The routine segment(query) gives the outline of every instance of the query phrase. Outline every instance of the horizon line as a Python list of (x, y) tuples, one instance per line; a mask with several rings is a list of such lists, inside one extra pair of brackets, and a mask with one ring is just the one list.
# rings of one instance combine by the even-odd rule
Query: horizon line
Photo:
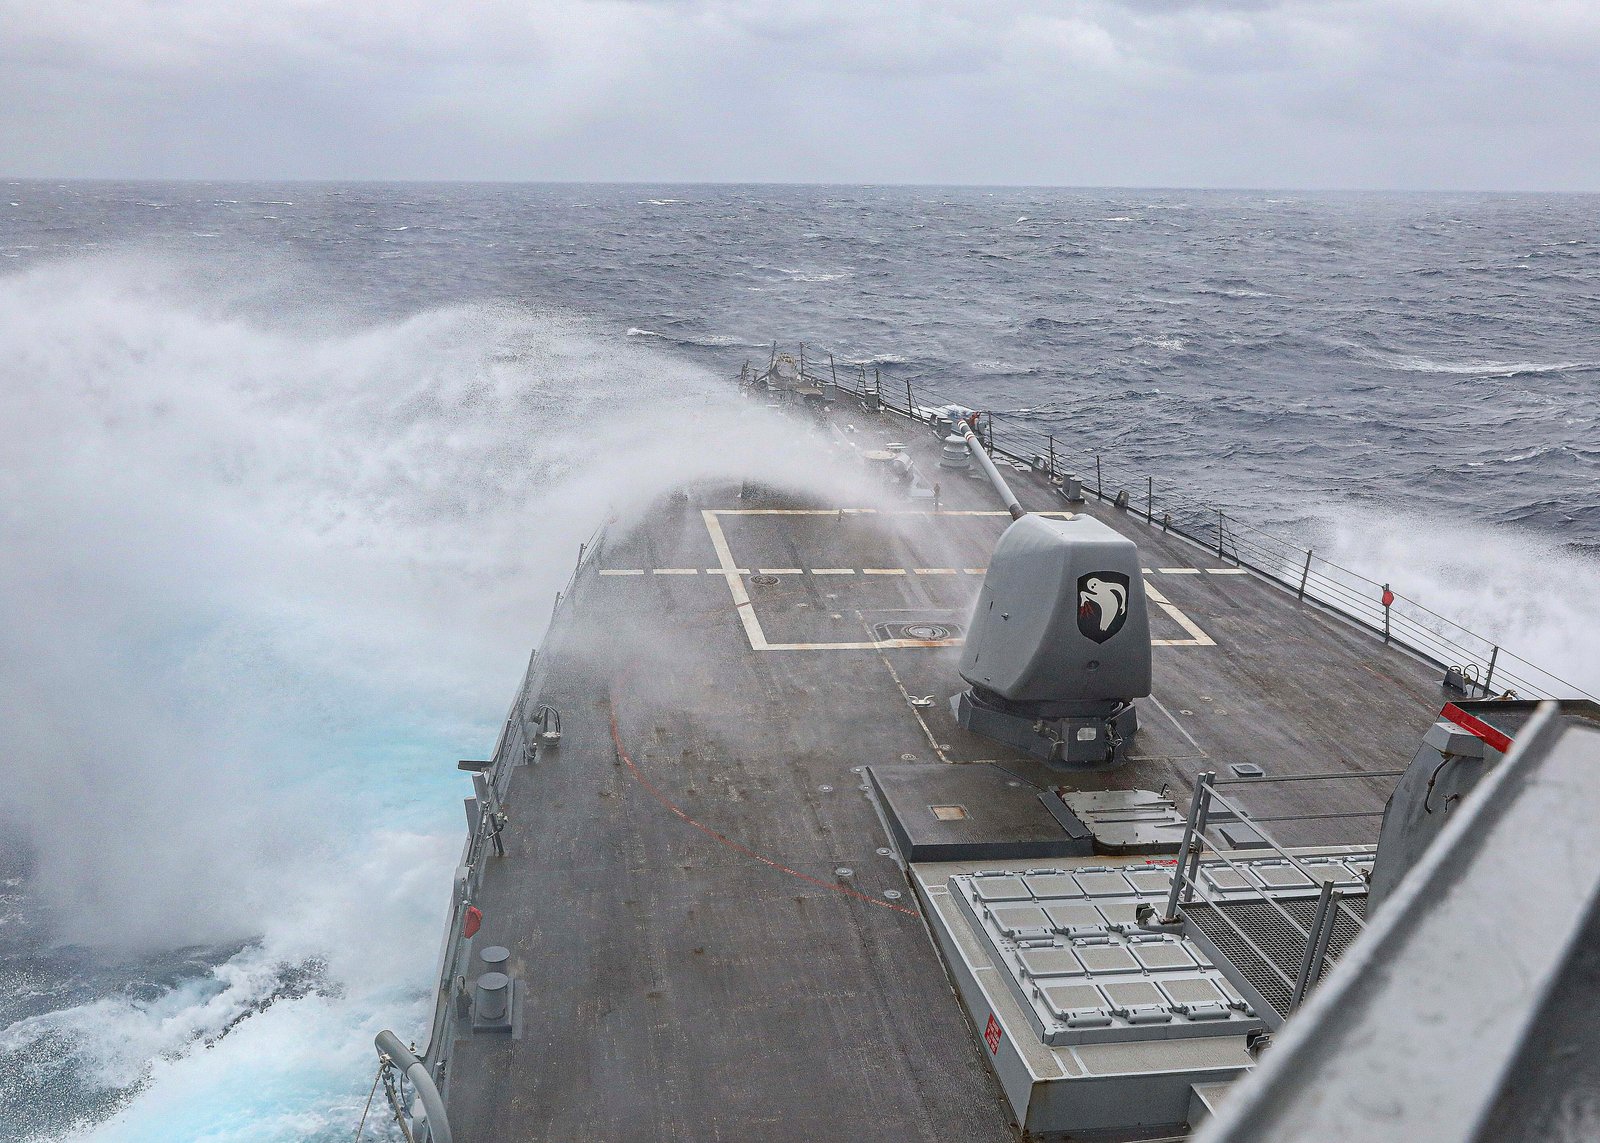
[(1541, 188), (1423, 188), (1364, 186), (1308, 186), (1220, 184), (1215, 185), (1082, 183), (988, 183), (913, 181), (821, 181), (775, 180), (567, 179), (330, 177), (147, 176), (78, 175), (0, 175), (0, 181), (10, 185), (24, 183), (133, 183), (203, 185), (213, 184), (322, 185), (505, 186), (714, 187), (760, 187), (854, 189), (907, 189), (1154, 192), (1167, 193), (1356, 194), (1592, 196), (1600, 190)]

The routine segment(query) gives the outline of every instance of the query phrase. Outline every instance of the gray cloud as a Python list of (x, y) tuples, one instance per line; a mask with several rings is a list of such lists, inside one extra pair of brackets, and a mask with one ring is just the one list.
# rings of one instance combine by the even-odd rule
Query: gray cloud
[(1600, 81), (1600, 7), (1577, 2), (1509, 3), (1504, 0), (1154, 1), (668, 0), (427, 4), (420, 1), (106, 0), (53, 4), (0, 0), (0, 171), (20, 175), (982, 182), (1595, 189), (1600, 132), (1590, 119)]

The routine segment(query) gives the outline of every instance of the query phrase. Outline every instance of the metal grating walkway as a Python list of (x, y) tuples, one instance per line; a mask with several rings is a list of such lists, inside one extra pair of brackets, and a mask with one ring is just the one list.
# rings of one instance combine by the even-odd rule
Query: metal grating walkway
[[(1306, 941), (1272, 905), (1258, 899), (1215, 903), (1195, 901), (1181, 907), (1185, 919), (1196, 926), (1244, 979), (1271, 1005), (1280, 1018), (1287, 1017), (1293, 989), (1281, 977), (1296, 980), (1306, 951)], [(1336, 913), (1323, 976), (1359, 934), (1358, 926), (1341, 913)], [(1277, 898), (1277, 903), (1309, 932), (1318, 906), (1316, 897)], [(1271, 958), (1277, 973), (1232, 928), (1218, 913), (1219, 908)], [(1343, 904), (1358, 916), (1364, 917), (1366, 898), (1363, 894), (1343, 897)]]

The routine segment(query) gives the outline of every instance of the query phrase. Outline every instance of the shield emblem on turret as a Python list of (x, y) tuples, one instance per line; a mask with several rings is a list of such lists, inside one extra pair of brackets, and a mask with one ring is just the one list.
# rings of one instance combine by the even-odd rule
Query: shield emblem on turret
[(1121, 631), (1127, 618), (1130, 583), (1129, 577), (1121, 573), (1107, 571), (1091, 573), (1081, 576), (1078, 581), (1078, 626), (1081, 633), (1096, 643), (1104, 643)]

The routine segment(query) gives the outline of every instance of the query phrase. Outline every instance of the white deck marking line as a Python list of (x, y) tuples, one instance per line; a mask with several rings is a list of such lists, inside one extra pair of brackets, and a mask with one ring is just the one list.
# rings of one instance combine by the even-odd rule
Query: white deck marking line
[(728, 586), (736, 609), (753, 650), (766, 650), (769, 646), (762, 628), (756, 616), (743, 579), (744, 572), (735, 565), (725, 536), (716, 512), (711, 510), (703, 510), (702, 515), (720, 564), (720, 569)]
[(772, 575), (797, 575), (802, 574), (802, 569), (798, 568), (758, 568), (759, 574)]
[(852, 575), (856, 574), (856, 569), (852, 568), (812, 568), (810, 574), (816, 575)]
[(1158, 569), (1161, 574), (1200, 574), (1201, 569), (1193, 567), (1163, 567)]
[[(831, 508), (827, 509), (724, 509), (714, 510), (720, 515), (813, 515), (818, 516), (859, 515), (934, 515), (926, 510), (911, 509), (903, 510), (883, 510), (871, 508)], [(942, 510), (936, 514), (942, 516), (1007, 517), (1010, 512), (1003, 510), (969, 510), (947, 511)], [(1031, 514), (1054, 518), (1068, 518), (1077, 514), (1065, 511), (1045, 511)]]
[(660, 575), (700, 575), (700, 569), (696, 568), (657, 568), (653, 570), (653, 574)]
[[(911, 704), (911, 697), (898, 673), (887, 655), (880, 653), (880, 658), (891, 675), (896, 685), (924, 732), (931, 747), (942, 762), (946, 763), (950, 761), (922, 715), (921, 710)], [(858, 618), (862, 618), (858, 612)]]
[(918, 575), (953, 575), (958, 574), (957, 569), (951, 568), (913, 568), (914, 573)]
[[(775, 644), (768, 641), (742, 578), (750, 571), (735, 565), (727, 539), (718, 517), (724, 515), (834, 515), (832, 510), (702, 510), (702, 516), (719, 562), (720, 567), (707, 569), (708, 574), (721, 575), (727, 583), (738, 615), (752, 649), (758, 651), (806, 650), (878, 650), (909, 647), (932, 648), (959, 645), (963, 639), (937, 640), (919, 640), (903, 639), (866, 642), (832, 642)], [(905, 568), (897, 569), (863, 569), (866, 574), (905, 574)], [(872, 512), (876, 510), (863, 509), (845, 511)], [(1007, 515), (1007, 513), (981, 513), (988, 515)], [(843, 574), (848, 569), (836, 569)]]
[(598, 575), (605, 576), (641, 576), (645, 574), (644, 569), (601, 569)]
[(1247, 569), (1229, 567), (1231, 568), (1211, 568), (1203, 569), (1208, 573), (1214, 575), (1244, 575), (1248, 574)]
[(1177, 729), (1182, 736), (1191, 744), (1201, 757), (1208, 757), (1207, 753), (1172, 713), (1153, 693), (1149, 698)]
[(1141, 570), (1144, 575), (1148, 575), (1153, 574), (1153, 568), (1146, 567), (1141, 569)]
[(966, 574), (981, 575), (986, 573), (986, 567), (969, 567), (961, 569), (961, 571)]
[(930, 641), (901, 639), (869, 642), (834, 642), (775, 644), (768, 643), (757, 649), (766, 651), (815, 650), (837, 651), (844, 650), (876, 650), (898, 648), (932, 648), (959, 645), (960, 640), (942, 640)]
[(1152, 646), (1216, 646), (1215, 642), (1186, 615), (1147, 582), (1146, 591), (1149, 598), (1159, 606), (1167, 615), (1184, 628), (1191, 638), (1186, 640), (1172, 640), (1152, 639)]
[(902, 568), (865, 568), (861, 571), (866, 575), (906, 575), (906, 569)]

